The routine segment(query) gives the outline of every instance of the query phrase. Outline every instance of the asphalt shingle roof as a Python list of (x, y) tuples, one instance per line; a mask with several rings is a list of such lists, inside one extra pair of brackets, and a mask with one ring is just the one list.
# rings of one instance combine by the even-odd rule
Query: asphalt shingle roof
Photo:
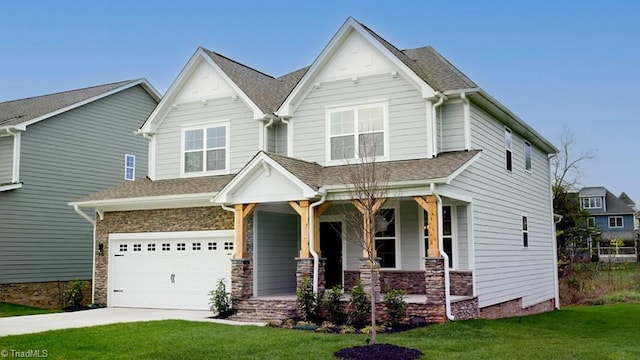
[[(161, 180), (153, 181), (146, 178), (133, 181), (80, 198), (74, 202), (89, 202), (133, 198), (203, 193), (215, 193), (220, 191), (235, 175), (224, 175), (194, 178)], [(479, 153), (480, 150), (443, 153), (432, 159), (419, 159), (377, 163), (381, 172), (386, 171), (389, 175), (388, 182), (396, 182), (416, 180), (427, 180), (444, 178), (452, 174)], [(343, 184), (356, 165), (351, 165), (324, 167), (316, 163), (287, 157), (270, 153), (265, 153), (288, 171), (310, 187), (316, 190), (323, 186)]]
[(9, 101), (0, 103), (0, 127), (15, 126), (53, 112), (102, 94), (137, 80), (129, 80), (120, 82), (67, 91), (63, 92), (28, 98)]

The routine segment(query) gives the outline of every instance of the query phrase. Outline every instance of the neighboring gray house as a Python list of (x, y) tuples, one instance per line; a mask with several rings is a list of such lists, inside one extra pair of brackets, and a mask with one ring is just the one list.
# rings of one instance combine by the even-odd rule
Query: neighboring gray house
[(105, 250), (96, 256), (94, 301), (110, 306), (208, 309), (207, 294), (221, 277), (230, 285), (236, 319), (262, 319), (290, 317), (296, 313), (295, 293), (303, 277), (310, 277), (319, 293), (336, 284), (348, 289), (361, 277), (372, 287), (360, 247), (351, 241), (362, 236), (361, 227), (350, 225), (345, 216), (358, 211), (352, 203), (345, 176), (361, 158), (363, 150), (374, 151), (380, 166), (388, 169), (387, 196), (377, 200), (379, 229), (375, 241), (381, 267), (379, 282), (383, 291), (387, 286), (407, 290), (410, 315), (420, 315), (435, 323), (455, 318), (512, 316), (551, 310), (559, 306), (549, 156), (557, 151), (553, 145), (447, 61), (431, 47), (400, 50), (357, 21), (349, 17), (310, 66), (276, 78), (199, 47), (139, 132), (150, 138), (149, 177), (75, 200), (69, 204), (97, 212), (95, 246)]
[(45, 307), (61, 307), (61, 293), (67, 281), (74, 279), (92, 280), (92, 249), (93, 227), (66, 205), (70, 200), (130, 180), (146, 177), (148, 160), (148, 140), (134, 134), (158, 103), (160, 95), (145, 79), (115, 83), (0, 103), (0, 300)]
[[(638, 238), (635, 203), (624, 191), (620, 196), (616, 196), (604, 187), (583, 187), (578, 193), (581, 208), (589, 213), (586, 226), (596, 232), (597, 249), (600, 260), (637, 261), (637, 248), (636, 243)], [(615, 247), (615, 240), (619, 240), (623, 242)]]

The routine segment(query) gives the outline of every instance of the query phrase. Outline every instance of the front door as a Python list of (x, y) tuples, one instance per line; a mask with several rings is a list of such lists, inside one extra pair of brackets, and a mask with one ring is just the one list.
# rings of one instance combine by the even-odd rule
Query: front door
[(329, 289), (336, 285), (342, 286), (342, 222), (320, 222), (320, 244), (321, 256), (326, 259), (325, 266), (325, 288)]

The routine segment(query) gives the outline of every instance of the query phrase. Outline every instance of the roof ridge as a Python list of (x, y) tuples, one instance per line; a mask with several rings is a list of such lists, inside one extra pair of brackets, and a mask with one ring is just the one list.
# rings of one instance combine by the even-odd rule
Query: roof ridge
[(73, 89), (40, 95), (23, 98), (4, 101), (0, 103), (1, 104), (5, 104), (13, 102), (23, 101), (27, 100), (40, 98), (68, 93), (87, 90), (95, 88), (108, 86), (118, 84), (122, 84), (122, 85), (136, 81), (141, 80), (141, 79), (132, 79), (97, 85), (81, 88)]

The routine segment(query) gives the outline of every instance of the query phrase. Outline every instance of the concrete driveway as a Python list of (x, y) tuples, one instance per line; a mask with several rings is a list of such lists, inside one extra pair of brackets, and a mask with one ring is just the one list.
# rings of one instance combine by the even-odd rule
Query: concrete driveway
[(236, 322), (227, 320), (211, 319), (212, 313), (207, 311), (174, 310), (154, 309), (119, 308), (104, 308), (73, 312), (23, 316), (0, 318), (0, 337), (10, 335), (18, 335), (53, 330), (85, 327), (118, 323), (161, 320), (167, 320), (171, 319), (241, 325), (264, 325), (264, 323), (254, 323)]

